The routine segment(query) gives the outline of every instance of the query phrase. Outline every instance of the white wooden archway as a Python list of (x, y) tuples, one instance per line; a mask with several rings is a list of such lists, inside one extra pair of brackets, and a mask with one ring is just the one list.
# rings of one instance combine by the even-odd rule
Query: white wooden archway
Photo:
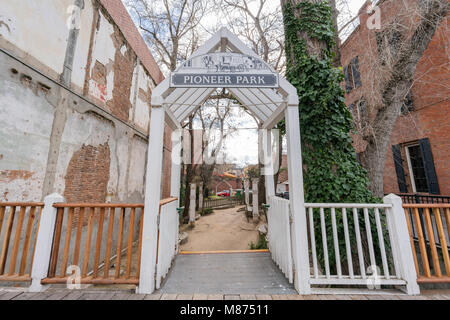
[[(226, 28), (222, 28), (184, 63), (153, 91), (146, 182), (145, 211), (143, 225), (143, 230), (139, 293), (152, 293), (155, 288), (155, 270), (157, 250), (158, 213), (161, 195), (160, 189), (162, 172), (164, 127), (165, 122), (174, 130), (181, 129), (181, 124), (204, 103), (217, 88), (225, 88), (262, 123), (264, 130), (271, 130), (281, 119), (286, 118), (289, 179), (291, 196), (290, 205), (293, 221), (293, 255), (295, 266), (295, 287), (300, 294), (309, 294), (309, 263), (300, 263), (301, 259), (308, 259), (308, 247), (303, 185), (302, 162), (297, 91), (287, 80), (280, 76)], [(171, 196), (179, 199), (180, 179), (179, 154), (175, 148), (172, 159)], [(274, 176), (265, 175), (267, 198), (275, 196)], [(181, 134), (172, 137), (174, 145), (180, 145)], [(270, 139), (263, 139), (264, 143), (271, 144)]]

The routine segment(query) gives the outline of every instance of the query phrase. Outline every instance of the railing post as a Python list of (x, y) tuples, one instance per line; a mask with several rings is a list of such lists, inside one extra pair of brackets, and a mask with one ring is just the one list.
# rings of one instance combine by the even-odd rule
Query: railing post
[(259, 179), (254, 178), (252, 182), (252, 199), (253, 215), (253, 219), (258, 219), (259, 217), (259, 212), (258, 193), (258, 187)]
[(48, 271), (50, 263), (54, 232), (55, 232), (55, 226), (57, 213), (57, 209), (52, 206), (56, 203), (61, 203), (65, 201), (64, 197), (56, 193), (55, 193), (45, 197), (44, 202), (45, 205), (42, 212), (39, 227), (37, 234), (36, 245), (33, 260), (33, 264), (31, 274), (32, 282), (28, 292), (39, 292), (44, 291), (46, 287), (41, 284), (41, 281), (48, 276)]
[(202, 181), (199, 185), (199, 210), (202, 211), (204, 205), (203, 202), (204, 202), (203, 195), (203, 183)]
[(402, 205), (402, 199), (394, 194), (391, 194), (383, 198), (384, 203), (388, 204), (392, 204), (392, 208), (388, 210), (387, 218), (387, 222), (391, 239), (391, 245), (395, 264), (400, 277), (407, 282), (406, 289), (407, 294), (412, 295), (420, 295), (420, 289), (417, 283), (417, 274), (415, 268), (407, 223), (405, 214)]
[(244, 192), (245, 202), (246, 210), (248, 210), (250, 204), (249, 201), (249, 187), (250, 181), (247, 179), (245, 179), (244, 182)]
[(190, 186), (190, 197), (189, 216), (189, 224), (194, 225), (195, 223), (196, 204), (196, 184), (193, 184), (193, 182)]

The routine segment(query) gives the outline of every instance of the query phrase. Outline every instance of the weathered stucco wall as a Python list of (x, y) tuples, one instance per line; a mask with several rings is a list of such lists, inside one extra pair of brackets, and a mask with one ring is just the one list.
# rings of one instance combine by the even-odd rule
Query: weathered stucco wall
[[(152, 90), (162, 79), (147, 49), (142, 48), (142, 41), (120, 0), (109, 1), (107, 11), (98, 0), (49, 0), (35, 1), (19, 0), (2, 3), (0, 12), (0, 201), (38, 201), (51, 192), (58, 192), (73, 202), (142, 202), (144, 197), (144, 187), (150, 111), (150, 98)], [(82, 4), (80, 29), (75, 33), (66, 27), (70, 12), (69, 7), (75, 3)], [(69, 73), (68, 82), (61, 81), (63, 72)], [(120, 16), (120, 22), (116, 24), (111, 15), (112, 10), (116, 19)], [(166, 171), (171, 168), (169, 161), (164, 166)], [(170, 182), (170, 173), (164, 175)]]
[(64, 56), (69, 30), (66, 26), (67, 15), (67, 8), (75, 2), (72, 0), (43, 0), (37, 1), (17, 0), (15, 1), (2, 1), (0, 8), (0, 31), (1, 37), (0, 42), (2, 46), (10, 49), (14, 47), (22, 51), (19, 57), (35, 64), (41, 64), (41, 68), (47, 68), (53, 75), (62, 73), (64, 60)]

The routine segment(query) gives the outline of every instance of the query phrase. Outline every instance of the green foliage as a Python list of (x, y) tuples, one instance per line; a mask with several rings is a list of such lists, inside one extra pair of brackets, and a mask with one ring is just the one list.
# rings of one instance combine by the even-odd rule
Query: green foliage
[(258, 241), (256, 244), (252, 242), (249, 244), (250, 248), (250, 250), (257, 250), (268, 249), (268, 244), (265, 236), (260, 234), (258, 240)]
[[(286, 37), (287, 67), (287, 79), (297, 88), (299, 97), (300, 120), (305, 170), (305, 189), (307, 202), (372, 202), (376, 200), (368, 190), (368, 179), (365, 171), (356, 160), (355, 153), (350, 135), (352, 127), (352, 116), (345, 104), (344, 92), (340, 84), (343, 79), (343, 75), (341, 70), (332, 66), (334, 41), (333, 34), (332, 12), (327, 0), (319, 3), (300, 2), (297, 8), (293, 9), (291, 4), (287, 4), (284, 10)], [(307, 47), (304, 39), (299, 37), (299, 33), (306, 33), (309, 39), (326, 43), (321, 49), (320, 57), (308, 53)], [(294, 10), (302, 12), (299, 19), (294, 14)]]
[(213, 213), (214, 212), (212, 208), (206, 208), (202, 209), (199, 213), (201, 216), (205, 216)]
[[(368, 189), (369, 183), (366, 172), (356, 160), (355, 153), (350, 135), (353, 125), (352, 117), (345, 103), (344, 91), (340, 85), (343, 79), (343, 73), (341, 69), (333, 67), (334, 32), (331, 7), (326, 0), (318, 3), (300, 2), (294, 6), (288, 1), (283, 8), (286, 42), (287, 69), (286, 78), (298, 89), (304, 175), (305, 201), (313, 203), (368, 203), (379, 202)], [(327, 235), (330, 241), (332, 233), (331, 214), (326, 214)], [(321, 244), (320, 221), (315, 221), (317, 242)], [(343, 240), (343, 224), (339, 213), (338, 217), (339, 237)], [(329, 250), (330, 256), (330, 264), (333, 270), (334, 250)], [(322, 246), (318, 244), (318, 256), (323, 258)], [(340, 248), (341, 256), (345, 256), (345, 246)], [(307, 41), (313, 44), (317, 51), (312, 50)], [(349, 228), (353, 228), (352, 218), (349, 222)], [(333, 248), (333, 243), (329, 242), (329, 248)], [(319, 216), (317, 211), (314, 216)]]

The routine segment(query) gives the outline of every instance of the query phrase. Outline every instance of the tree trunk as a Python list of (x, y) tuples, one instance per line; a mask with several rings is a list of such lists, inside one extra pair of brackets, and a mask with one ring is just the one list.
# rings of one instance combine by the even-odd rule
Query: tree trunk
[(335, 30), (334, 35), (335, 43), (335, 47), (334, 51), (335, 55), (333, 59), (333, 67), (337, 67), (341, 66), (341, 62), (340, 45), (341, 44), (339, 35), (338, 16), (339, 12), (338, 12), (336, 4), (336, 0), (329, 0), (330, 5), (332, 9), (333, 15), (332, 14), (334, 28)]
[(185, 186), (184, 203), (183, 218), (185, 222), (189, 217), (190, 199), (190, 187), (194, 177), (194, 167), (192, 163), (194, 155), (194, 147), (193, 122), (193, 118), (192, 114), (189, 118), (189, 127), (190, 149), (190, 159), (191, 159), (190, 163), (186, 164)]

